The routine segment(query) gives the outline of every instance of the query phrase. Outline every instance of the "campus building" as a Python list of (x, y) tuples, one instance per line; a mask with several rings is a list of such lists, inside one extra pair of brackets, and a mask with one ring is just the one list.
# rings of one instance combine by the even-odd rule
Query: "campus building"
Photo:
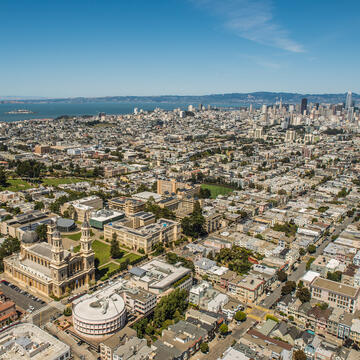
[(191, 270), (182, 266), (176, 265), (172, 265), (160, 260), (154, 259), (141, 266), (132, 268), (129, 272), (131, 276), (130, 282), (135, 286), (151, 292), (154, 294), (161, 296), (165, 295), (172, 291), (175, 287), (181, 289), (190, 290), (193, 281)]
[(108, 200), (108, 205), (110, 209), (113, 209), (119, 211), (124, 212), (126, 216), (130, 216), (135, 214), (144, 210), (145, 206), (145, 202), (140, 200), (124, 197), (117, 197), (119, 198), (115, 198)]
[(20, 252), (4, 258), (4, 273), (21, 287), (25, 289), (30, 289), (38, 292), (46, 296), (53, 295), (57, 297), (64, 296), (70, 289), (87, 288), (91, 281), (95, 281), (94, 253), (91, 246), (90, 225), (86, 219), (81, 227), (80, 251), (76, 253), (64, 250), (60, 233), (56, 228), (56, 223), (52, 222), (48, 225), (47, 242), (37, 242), (37, 237), (30, 237), (21, 242)]
[(115, 332), (125, 326), (127, 317), (125, 303), (123, 299), (112, 287), (107, 287), (109, 288), (99, 290), (92, 294), (88, 294), (74, 301), (72, 310), (74, 327), (77, 333), (86, 337), (101, 337)]
[(112, 211), (114, 210), (100, 209), (102, 210), (98, 210), (91, 213), (89, 220), (90, 225), (95, 228), (103, 230), (104, 226), (104, 225), (121, 219), (126, 215), (122, 212)]
[(182, 193), (186, 193), (186, 195), (190, 195), (194, 196), (194, 195), (199, 193), (200, 191), (200, 185), (193, 185), (186, 183), (179, 182), (174, 179), (170, 179), (172, 180), (157, 180), (157, 193), (160, 195), (166, 195), (177, 194), (178, 192)]
[(111, 240), (115, 234), (120, 244), (136, 251), (143, 249), (145, 253), (151, 252), (153, 244), (162, 243), (170, 243), (179, 239), (181, 235), (181, 226), (179, 222), (166, 219), (155, 220), (155, 216), (151, 213), (145, 212), (142, 211), (118, 221), (104, 225), (104, 238)]
[(90, 196), (77, 200), (71, 201), (64, 203), (61, 207), (61, 213), (63, 214), (67, 211), (69, 217), (71, 217), (75, 220), (82, 222), (84, 222), (85, 218), (91, 211), (97, 210), (103, 208), (103, 200), (99, 197), (94, 195)]

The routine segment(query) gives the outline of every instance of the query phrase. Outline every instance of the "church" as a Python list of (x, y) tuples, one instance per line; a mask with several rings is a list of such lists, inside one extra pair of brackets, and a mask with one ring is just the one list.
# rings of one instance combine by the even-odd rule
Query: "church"
[(7, 276), (14, 280), (18, 285), (24, 289), (32, 290), (46, 296), (62, 297), (72, 290), (83, 289), (88, 288), (90, 283), (95, 281), (95, 276), (94, 253), (92, 249), (91, 228), (86, 217), (81, 228), (80, 248), (79, 252), (68, 251), (64, 249), (60, 232), (57, 230), (55, 222), (51, 222), (48, 226), (47, 231), (47, 242), (38, 242), (35, 231), (24, 235), (21, 244), (20, 252), (4, 258), (4, 271)]

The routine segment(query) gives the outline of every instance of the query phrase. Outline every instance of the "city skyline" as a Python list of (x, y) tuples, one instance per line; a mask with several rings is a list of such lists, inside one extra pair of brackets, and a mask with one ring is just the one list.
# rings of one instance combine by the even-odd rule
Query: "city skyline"
[(54, 2), (38, 1), (34, 4), (24, 0), (15, 3), (5, 0), (2, 4), (0, 30), (5, 35), (2, 45), (0, 96), (38, 97), (92, 97), (118, 95), (195, 95), (263, 91), (281, 91), (303, 93), (344, 93), (350, 90), (354, 93), (359, 93), (360, 75), (354, 71), (359, 50), (354, 47), (359, 31), (356, 25), (356, 13), (360, 6), (356, 1), (348, 1), (346, 6), (335, 1), (310, 3), (297, 1), (293, 2), (264, 0), (233, 0), (217, 1), (213, 0), (157, 1), (149, 3), (141, 0), (129, 3), (111, 1), (101, 2), (70, 1)]

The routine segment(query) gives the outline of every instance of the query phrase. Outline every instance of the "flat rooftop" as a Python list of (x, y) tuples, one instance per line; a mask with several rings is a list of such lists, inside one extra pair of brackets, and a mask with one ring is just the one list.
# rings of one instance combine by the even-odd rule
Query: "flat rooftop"
[(312, 281), (312, 282), (310, 286), (312, 287), (316, 287), (336, 293), (340, 295), (343, 295), (354, 298), (356, 297), (359, 291), (359, 288), (357, 288), (330, 280), (318, 277)]
[(59, 358), (62, 355), (69, 354), (66, 358), (70, 358), (70, 350), (69, 346), (60, 341), (38, 327), (29, 323), (24, 323), (13, 326), (0, 334), (0, 359), (5, 360), (22, 360), (26, 359), (37, 360), (51, 360)]
[(92, 212), (90, 216), (90, 220), (93, 220), (103, 222), (118, 217), (124, 216), (126, 215), (122, 212), (112, 211), (114, 210), (100, 209), (102, 210), (94, 211)]
[(156, 260), (152, 260), (139, 268), (147, 272), (141, 277), (141, 281), (148, 282), (150, 288), (164, 289), (170, 286), (177, 281), (189, 273), (191, 273), (190, 269), (180, 266), (177, 267), (162, 261)]

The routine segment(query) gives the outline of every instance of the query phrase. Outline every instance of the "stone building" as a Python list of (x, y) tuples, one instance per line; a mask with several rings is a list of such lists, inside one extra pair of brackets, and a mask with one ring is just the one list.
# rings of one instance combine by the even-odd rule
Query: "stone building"
[(47, 242), (37, 242), (37, 237), (25, 236), (26, 242), (22, 241), (20, 252), (12, 255), (4, 259), (4, 273), (20, 286), (25, 289), (33, 290), (43, 295), (48, 296), (52, 295), (58, 297), (64, 296), (70, 290), (83, 288), (87, 288), (91, 282), (95, 280), (94, 252), (91, 245), (90, 226), (86, 218), (81, 228), (80, 251), (76, 253), (64, 249), (61, 236), (59, 232), (56, 228), (56, 224), (52, 222), (48, 225)]

